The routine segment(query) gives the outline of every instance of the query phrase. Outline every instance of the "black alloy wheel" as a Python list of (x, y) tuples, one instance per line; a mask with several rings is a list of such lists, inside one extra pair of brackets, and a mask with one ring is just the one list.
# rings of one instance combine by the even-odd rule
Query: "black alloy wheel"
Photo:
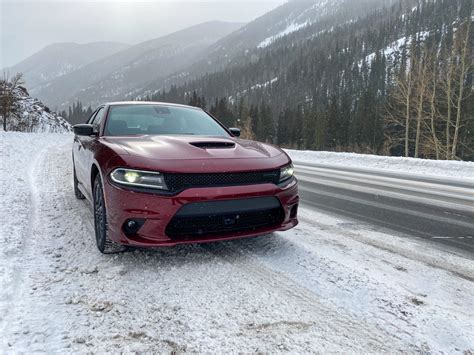
[(106, 254), (116, 253), (124, 251), (126, 247), (115, 242), (111, 240), (108, 236), (108, 229), (106, 211), (105, 201), (104, 197), (102, 184), (101, 179), (99, 174), (95, 177), (93, 193), (94, 220), (96, 241), (97, 247), (101, 253)]

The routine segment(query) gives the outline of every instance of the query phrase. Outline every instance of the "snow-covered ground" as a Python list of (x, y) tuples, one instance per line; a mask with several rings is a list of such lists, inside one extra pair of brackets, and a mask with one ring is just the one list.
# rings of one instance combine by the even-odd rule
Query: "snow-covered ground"
[(299, 226), (291, 231), (258, 238), (204, 245), (193, 245), (104, 256), (97, 252), (94, 243), (92, 214), (87, 202), (76, 200), (72, 190), (70, 135), (6, 133), (0, 132), (0, 281), (0, 352), (116, 352), (120, 351), (257, 352), (396, 352), (400, 351), (466, 353), (474, 351), (472, 332), (474, 324), (474, 266), (472, 260), (438, 249), (425, 240), (402, 238), (377, 231), (366, 225), (337, 218), (301, 208)]
[(384, 56), (389, 62), (394, 63), (401, 53), (404, 48), (410, 48), (410, 47), (414, 40), (416, 40), (416, 42), (423, 41), (430, 35), (430, 31), (424, 31), (417, 33), (413, 36), (409, 37), (403, 37), (391, 43), (384, 48), (370, 54), (366, 56), (364, 60), (359, 61), (359, 68), (361, 68), (364, 62), (370, 67), (378, 54), (381, 55), (383, 54)]
[(306, 22), (302, 23), (292, 23), (288, 25), (285, 29), (276, 34), (266, 38), (262, 42), (258, 44), (257, 48), (265, 48), (278, 39), (290, 34), (301, 29), (305, 27), (309, 24), (309, 22)]
[(72, 131), (71, 125), (63, 118), (52, 112), (40, 101), (37, 98), (31, 97), (25, 88), (19, 87), (13, 92), (17, 100), (14, 104), (10, 116), (7, 120), (7, 124), (8, 130), (27, 132), (48, 133), (67, 133)]
[(296, 163), (324, 164), (331, 166), (347, 167), (386, 171), (402, 173), (407, 173), (411, 175), (416, 175), (452, 178), (474, 182), (474, 162), (446, 161), (442, 161), (397, 157), (390, 157), (349, 153), (341, 153), (318, 151), (309, 151), (285, 150)]

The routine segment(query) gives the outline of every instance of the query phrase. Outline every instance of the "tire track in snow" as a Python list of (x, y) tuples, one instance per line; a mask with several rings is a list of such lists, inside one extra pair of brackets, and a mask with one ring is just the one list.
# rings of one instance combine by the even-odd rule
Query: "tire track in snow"
[(47, 178), (51, 172), (52, 168), (47, 157), (51, 152), (54, 142), (44, 147), (29, 159), (28, 179), (27, 181), (30, 191), (27, 235), (22, 238), (22, 255), (15, 267), (17, 269), (15, 281), (13, 285), (13, 293), (11, 306), (4, 315), (4, 329), (1, 333), (4, 335), (5, 349), (12, 348), (22, 348), (31, 351), (44, 351), (46, 338), (52, 347), (47, 350), (54, 351), (59, 349), (65, 344), (61, 339), (61, 328), (60, 319), (55, 319), (50, 309), (50, 303), (47, 299), (49, 288), (47, 275), (51, 273), (50, 259), (37, 252), (42, 251), (41, 242), (43, 226), (40, 222), (41, 205), (40, 201), (45, 192), (54, 194), (54, 188), (48, 188), (53, 181)]
[[(396, 332), (389, 333), (380, 328), (368, 319), (357, 319), (341, 308), (336, 308), (329, 302), (322, 299), (316, 294), (286, 273), (272, 268), (259, 261), (258, 253), (255, 248), (265, 248), (265, 244), (273, 244), (269, 242), (263, 242), (263, 238), (280, 238), (275, 233), (274, 235), (264, 236), (259, 240), (255, 239), (257, 247), (252, 246), (253, 242), (245, 240), (203, 245), (202, 247), (210, 251), (216, 256), (245, 270), (254, 277), (258, 278), (262, 286), (289, 297), (306, 310), (309, 315), (314, 315), (314, 322), (307, 325), (317, 328), (320, 341), (339, 342), (339, 344), (355, 351), (405, 351), (408, 347), (411, 351), (420, 350), (413, 345), (409, 345), (402, 342)], [(300, 268), (302, 260), (295, 260), (295, 269)], [(401, 328), (397, 327), (398, 334), (406, 332)], [(235, 258), (235, 251), (240, 254), (241, 258)], [(343, 341), (341, 344), (341, 334), (344, 334)], [(320, 319), (324, 319), (324, 323), (320, 323)], [(330, 352), (331, 349), (324, 349)]]
[[(300, 294), (309, 296), (302, 300), (305, 307), (309, 303), (308, 311), (318, 303), (326, 307), (314, 313), (331, 318), (329, 310), (334, 309), (347, 317), (341, 324), (334, 322), (343, 334), (345, 328), (357, 329), (361, 326), (370, 334), (370, 330), (387, 344), (394, 341), (392, 338), (401, 339), (404, 345), (398, 349), (416, 351), (427, 350), (427, 346), (431, 346), (436, 349), (432, 341), (426, 346), (425, 342), (436, 332), (441, 331), (451, 339), (453, 347), (469, 347), (470, 342), (462, 330), (468, 328), (473, 315), (468, 308), (459, 307), (458, 302), (469, 303), (469, 295), (472, 284), (468, 281), (450, 277), (443, 279), (444, 269), (437, 270), (415, 258), (407, 262), (406, 257), (403, 253), (397, 254), (394, 250), (388, 251), (372, 245), (364, 244), (346, 229), (357, 225), (350, 223), (345, 227), (336, 228), (325, 223), (315, 226), (314, 219), (308, 219), (297, 227), (293, 236), (283, 233), (257, 239), (236, 241), (223, 244), (223, 251), (217, 246), (210, 245), (205, 247), (213, 249), (216, 255), (224, 254), (224, 258), (229, 258), (228, 252), (239, 248), (247, 258), (236, 262), (253, 274), (261, 272), (263, 283), (274, 283), (275, 292), (279, 292), (279, 285), (295, 294), (296, 299)], [(458, 319), (439, 323), (436, 319), (451, 318), (450, 312), (456, 314)], [(444, 286), (447, 290), (432, 293), (435, 284)], [(356, 254), (360, 260), (356, 263), (357, 267), (350, 267)], [(454, 294), (457, 302), (453, 305), (446, 301), (453, 298)], [(339, 253), (326, 254), (331, 249), (339, 249)], [(461, 265), (465, 260), (457, 260), (457, 264)], [(376, 268), (377, 272), (373, 272), (369, 268)], [(427, 282), (427, 287), (419, 287)], [(309, 226), (313, 226), (309, 235)], [(456, 339), (457, 331), (461, 335)], [(318, 236), (318, 229), (322, 235)]]
[(19, 250), (21, 254), (11, 267), (15, 276), (10, 286), (11, 290), (11, 294), (9, 298), (9, 302), (10, 306), (5, 308), (2, 313), (2, 317), (3, 325), (2, 329), (4, 348), (7, 349), (14, 344), (6, 336), (8, 330), (18, 321), (18, 313), (21, 312), (22, 304), (22, 295), (25, 291), (21, 289), (28, 278), (25, 274), (25, 262), (27, 257), (28, 247), (34, 237), (34, 222), (36, 217), (37, 201), (37, 190), (33, 181), (35, 173), (38, 167), (38, 163), (47, 148), (45, 147), (29, 158), (32, 160), (27, 160), (28, 166), (26, 173), (29, 193), (28, 198), (28, 206), (26, 235), (21, 236), (20, 246)]
[[(397, 245), (392, 242), (373, 238), (329, 225), (319, 222), (316, 224), (337, 234), (343, 235), (364, 244), (372, 246), (393, 254), (400, 255), (413, 260), (424, 263), (425, 265), (437, 268), (451, 273), (456, 276), (472, 282), (474, 282), (474, 268), (472, 268), (472, 263), (465, 264), (465, 258), (460, 258), (456, 255), (451, 255), (445, 252), (434, 255), (429, 253), (424, 253), (423, 250), (418, 250), (414, 248), (406, 248), (402, 242)], [(311, 226), (315, 225), (314, 220), (311, 219), (304, 216), (299, 216), (300, 220)], [(472, 260), (472, 256), (467, 255), (466, 258)]]

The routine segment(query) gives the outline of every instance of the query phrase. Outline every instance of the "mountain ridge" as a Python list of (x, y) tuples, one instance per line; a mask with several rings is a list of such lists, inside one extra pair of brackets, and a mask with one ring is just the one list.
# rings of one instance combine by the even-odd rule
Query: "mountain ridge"
[[(205, 57), (198, 60), (183, 71), (147, 84), (141, 91), (149, 93), (160, 90), (192, 80), (197, 77), (213, 73), (233, 65), (246, 65), (257, 60), (262, 50), (269, 45), (273, 45), (280, 39), (297, 34), (307, 33), (306, 37), (310, 37), (321, 31), (328, 30), (337, 25), (354, 19), (365, 14), (371, 9), (390, 5), (398, 0), (360, 0), (355, 6), (352, 0), (336, 0), (332, 2), (325, 0), (305, 0), (303, 1), (290, 1), (270, 11), (247, 24), (238, 30), (221, 39), (209, 47), (209, 51)], [(292, 26), (296, 26), (294, 31), (287, 31)], [(264, 41), (269, 41), (265, 46), (260, 46)]]
[(3, 69), (1, 70), (14, 74), (19, 72), (23, 73), (28, 88), (31, 90), (49, 81), (78, 69), (89, 63), (117, 52), (129, 47), (129, 45), (124, 43), (107, 41), (101, 41), (99, 42), (78, 43), (72, 42), (59, 42), (50, 44), (12, 66)]
[(188, 65), (193, 58), (203, 52), (211, 44), (220, 38), (242, 26), (242, 23), (235, 23), (219, 21), (210, 21), (180, 30), (167, 35), (133, 45), (121, 51), (88, 64), (72, 72), (57, 78), (33, 89), (32, 93), (44, 100), (48, 105), (64, 109), (77, 101), (82, 101), (88, 104), (96, 104), (103, 101), (108, 101), (122, 97), (135, 89), (155, 75), (168, 75), (172, 72)]

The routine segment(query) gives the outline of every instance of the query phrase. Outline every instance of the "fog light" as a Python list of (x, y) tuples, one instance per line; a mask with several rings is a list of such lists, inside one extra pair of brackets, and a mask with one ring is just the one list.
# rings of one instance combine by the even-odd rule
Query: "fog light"
[(144, 219), (129, 219), (124, 223), (123, 228), (124, 232), (128, 235), (132, 234), (136, 234), (143, 225), (145, 221)]

